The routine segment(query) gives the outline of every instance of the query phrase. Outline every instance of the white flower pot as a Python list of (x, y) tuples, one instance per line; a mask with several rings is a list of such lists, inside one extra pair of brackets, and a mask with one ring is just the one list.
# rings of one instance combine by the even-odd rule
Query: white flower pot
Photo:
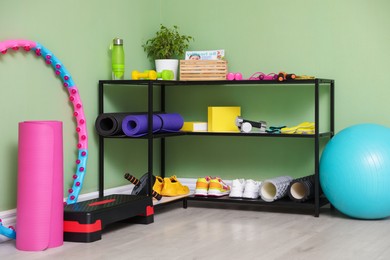
[(174, 74), (174, 80), (177, 80), (178, 68), (179, 61), (176, 59), (156, 59), (155, 62), (156, 70), (157, 72), (161, 72), (164, 70), (172, 70)]

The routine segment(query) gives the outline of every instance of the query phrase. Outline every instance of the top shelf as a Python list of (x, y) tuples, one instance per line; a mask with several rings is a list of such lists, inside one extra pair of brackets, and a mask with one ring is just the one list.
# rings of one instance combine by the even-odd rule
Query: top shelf
[(148, 84), (157, 85), (164, 85), (168, 86), (179, 85), (266, 85), (264, 84), (273, 85), (285, 85), (292, 84), (296, 85), (329, 84), (334, 83), (334, 80), (330, 79), (315, 78), (317, 79), (299, 80), (289, 80), (280, 82), (275, 80), (240, 80), (234, 81), (226, 80), (204, 81), (186, 81), (176, 80), (178, 81), (170, 80), (100, 80), (99, 82), (100, 84), (119, 85), (150, 85)]

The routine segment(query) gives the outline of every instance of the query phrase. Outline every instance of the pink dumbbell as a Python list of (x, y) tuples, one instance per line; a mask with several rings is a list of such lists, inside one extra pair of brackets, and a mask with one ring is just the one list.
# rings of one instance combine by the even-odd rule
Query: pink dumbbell
[(226, 77), (227, 80), (242, 80), (242, 74), (240, 73), (231, 73), (231, 72), (227, 74)]

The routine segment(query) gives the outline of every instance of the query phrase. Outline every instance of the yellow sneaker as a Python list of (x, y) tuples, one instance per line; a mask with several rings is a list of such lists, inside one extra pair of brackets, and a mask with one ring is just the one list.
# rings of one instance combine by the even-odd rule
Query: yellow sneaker
[(209, 187), (209, 183), (212, 177), (209, 176), (205, 176), (207, 177), (198, 178), (196, 183), (195, 194), (193, 195), (198, 196), (203, 196), (203, 197), (207, 196), (208, 191)]
[(169, 178), (164, 178), (163, 186), (161, 191), (161, 195), (166, 196), (174, 196), (185, 195), (189, 193), (189, 189), (188, 186), (185, 186), (183, 185), (178, 181), (176, 176), (172, 176)]
[(163, 187), (163, 178), (159, 176), (156, 176), (155, 182), (152, 189), (159, 194), (161, 194), (161, 191)]

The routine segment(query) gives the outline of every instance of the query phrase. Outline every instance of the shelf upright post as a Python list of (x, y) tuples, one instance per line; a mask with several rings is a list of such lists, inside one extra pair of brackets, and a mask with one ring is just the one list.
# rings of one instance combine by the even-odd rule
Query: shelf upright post
[[(98, 182), (99, 188), (99, 198), (102, 198), (104, 195), (104, 139), (100, 134), (99, 137), (99, 159), (98, 157), (99, 165), (98, 174), (99, 178)], [(104, 88), (104, 83), (101, 81), (99, 81), (98, 100), (98, 111), (99, 115), (103, 113), (104, 111), (104, 104), (103, 100)]]
[(314, 215), (315, 217), (319, 217), (319, 210), (320, 206), (319, 205), (320, 201), (319, 182), (319, 79), (315, 79), (315, 88), (314, 92), (315, 98), (315, 109), (314, 113), (315, 119), (315, 154), (314, 158), (315, 162), (315, 177), (314, 175), (315, 183), (315, 194), (314, 199), (315, 197), (314, 210)]
[(330, 87), (330, 125), (331, 137), (333, 137), (335, 133), (335, 128), (334, 124), (335, 116), (335, 110), (334, 106), (335, 102), (334, 91), (335, 84), (334, 80), (331, 80)]
[(153, 168), (153, 111), (153, 82), (149, 80), (148, 85), (148, 139), (147, 137), (148, 143), (148, 179), (147, 192), (149, 196), (152, 196), (152, 190), (153, 182), (152, 184)]
[[(166, 168), (165, 161), (166, 157), (165, 156), (165, 137), (164, 137), (160, 139), (160, 175), (163, 179), (165, 176), (165, 166)], [(161, 84), (160, 91), (161, 91), (160, 96), (160, 104), (161, 112), (165, 112), (166, 107), (165, 100), (165, 84)]]

